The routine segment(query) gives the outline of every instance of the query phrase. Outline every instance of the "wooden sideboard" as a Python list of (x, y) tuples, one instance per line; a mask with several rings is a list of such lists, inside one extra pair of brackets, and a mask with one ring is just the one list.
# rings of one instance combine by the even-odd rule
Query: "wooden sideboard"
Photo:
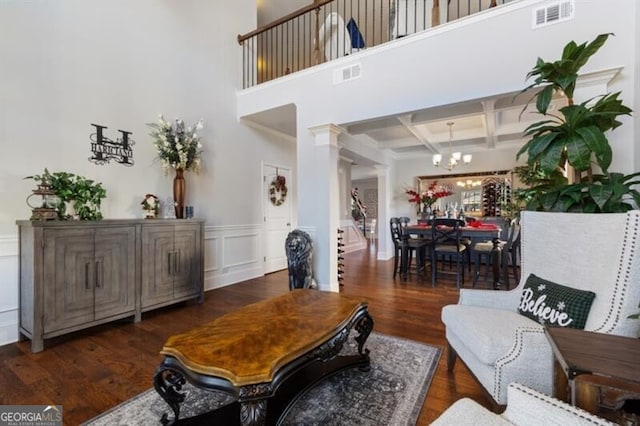
[(203, 301), (204, 220), (159, 219), (139, 220), (122, 219), (94, 221), (18, 221), (20, 253), (19, 280), (19, 333), (30, 339), (32, 352), (42, 351), (46, 339), (122, 318), (133, 317), (135, 322), (140, 321), (142, 312), (193, 298)]

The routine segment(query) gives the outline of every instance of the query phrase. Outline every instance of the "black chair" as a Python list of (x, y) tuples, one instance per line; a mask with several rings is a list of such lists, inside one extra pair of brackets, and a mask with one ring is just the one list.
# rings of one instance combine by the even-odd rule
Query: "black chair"
[[(464, 267), (468, 254), (468, 248), (462, 241), (460, 228), (465, 222), (457, 219), (435, 218), (432, 223), (431, 259), (432, 267), (432, 286), (435, 287), (435, 283), (439, 274), (455, 274), (456, 278), (456, 287), (459, 289), (464, 282)], [(455, 271), (438, 270), (437, 262), (439, 254), (449, 256), (451, 261), (455, 260)]]
[[(510, 280), (509, 267), (510, 267), (517, 287), (519, 276), (517, 264), (520, 250), (520, 225), (514, 220), (509, 224), (507, 234), (507, 240), (499, 240), (499, 245), (502, 253), (501, 260), (501, 279), (508, 291), (510, 288)], [(489, 273), (492, 269), (492, 254), (494, 245), (492, 241), (478, 242), (472, 247), (476, 255), (475, 264), (475, 275), (473, 279), (473, 287), (475, 287), (480, 274), (480, 270), (483, 259), (486, 266), (484, 276), (484, 281), (487, 282)]]
[(393, 244), (394, 242), (394, 268), (393, 277), (394, 279), (399, 272), (404, 280), (406, 279), (412, 260), (414, 253), (416, 260), (416, 269), (420, 278), (424, 272), (424, 261), (429, 243), (427, 239), (413, 239), (408, 237), (403, 226), (401, 218), (394, 217), (390, 219), (390, 228)]
[(509, 267), (511, 268), (516, 286), (519, 284), (519, 273), (517, 263), (520, 256), (521, 238), (521, 229), (519, 224), (515, 220), (510, 224), (509, 237), (507, 241), (503, 246), (502, 258), (503, 274), (503, 278), (508, 289), (510, 289), (510, 282)]

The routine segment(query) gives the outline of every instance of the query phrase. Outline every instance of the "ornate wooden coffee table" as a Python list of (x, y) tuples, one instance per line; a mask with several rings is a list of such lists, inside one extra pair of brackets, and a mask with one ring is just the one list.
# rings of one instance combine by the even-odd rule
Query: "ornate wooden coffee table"
[[(373, 320), (367, 310), (367, 302), (361, 298), (349, 297), (334, 293), (299, 288), (286, 294), (247, 306), (185, 333), (172, 336), (167, 340), (161, 352), (165, 357), (154, 376), (154, 388), (173, 410), (173, 419), (165, 413), (161, 420), (163, 424), (174, 424), (179, 421), (180, 405), (185, 399), (181, 389), (186, 381), (202, 389), (220, 391), (230, 394), (237, 401), (201, 416), (209, 423), (252, 425), (277, 424), (302, 393), (320, 380), (344, 369), (356, 366), (366, 372), (369, 368), (369, 350), (363, 347), (373, 327)], [(357, 333), (358, 355), (338, 355), (354, 326)], [(195, 418), (185, 420), (195, 422)]]

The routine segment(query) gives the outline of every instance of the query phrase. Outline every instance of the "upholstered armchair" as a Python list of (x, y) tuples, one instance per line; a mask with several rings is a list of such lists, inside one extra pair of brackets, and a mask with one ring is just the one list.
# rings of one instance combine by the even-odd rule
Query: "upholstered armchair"
[(553, 355), (542, 324), (518, 313), (523, 287), (530, 274), (576, 289), (587, 290), (595, 293), (584, 330), (626, 336), (637, 337), (640, 329), (640, 320), (627, 319), (629, 315), (638, 312), (640, 301), (640, 211), (617, 214), (598, 214), (523, 212), (521, 220), (521, 277), (519, 285), (513, 290), (505, 291), (461, 289), (458, 304), (445, 306), (442, 311), (442, 320), (445, 325), (448, 345), (448, 367), (452, 372), (456, 357), (460, 358), (496, 403), (500, 405), (506, 404), (508, 383), (517, 382), (549, 395), (553, 395)]
[(460, 426), (464, 425), (483, 426), (498, 426), (505, 425), (528, 426), (554, 425), (573, 426), (614, 426), (615, 424), (558, 400), (516, 383), (511, 383), (508, 388), (508, 404), (505, 411), (501, 415), (493, 413), (469, 398), (464, 398), (457, 401), (430, 425), (435, 426)]

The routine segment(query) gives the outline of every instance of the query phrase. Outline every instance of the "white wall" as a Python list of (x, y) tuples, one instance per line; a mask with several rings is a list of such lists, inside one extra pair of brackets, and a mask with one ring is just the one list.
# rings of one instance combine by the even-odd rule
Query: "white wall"
[[(587, 42), (593, 40), (598, 34), (612, 32), (616, 33), (584, 68), (584, 74), (621, 65), (624, 69), (609, 86), (609, 91), (622, 91), (624, 103), (638, 107), (638, 90), (640, 71), (638, 65), (638, 3), (634, 0), (617, 0), (614, 5), (607, 0), (577, 1), (575, 19), (536, 29), (531, 28), (533, 9), (549, 3), (543, 0), (521, 0), (494, 10), (448, 23), (424, 33), (404, 38), (393, 43), (379, 46), (239, 92), (238, 97), (238, 115), (242, 117), (292, 103), (297, 107), (297, 135), (300, 196), (299, 220), (312, 227), (329, 213), (315, 207), (313, 194), (317, 192), (318, 161), (314, 161), (314, 137), (307, 129), (320, 125), (349, 123), (520, 91), (526, 85), (525, 76), (535, 64), (537, 56), (551, 61), (560, 56), (563, 47), (568, 41)], [(626, 173), (640, 170), (639, 130), (630, 117), (623, 117), (623, 126), (609, 135), (614, 152), (611, 170)], [(408, 177), (426, 173), (419, 165), (403, 164), (397, 166), (397, 179), (391, 206), (391, 214), (410, 213), (409, 205), (401, 206), (397, 195)], [(357, 61), (361, 66), (361, 77), (338, 85), (333, 84), (333, 72)], [(319, 233), (318, 250), (332, 250), (327, 237)], [(476, 154), (472, 166), (481, 172), (482, 159)], [(515, 163), (515, 153), (504, 152), (512, 159), (503, 168), (511, 168)], [(496, 167), (496, 158), (490, 158), (492, 169)], [(495, 155), (502, 158), (503, 154), (496, 151)]]
[[(41, 172), (46, 167), (51, 171), (68, 171), (102, 182), (108, 193), (101, 210), (107, 218), (142, 218), (140, 203), (145, 193), (156, 193), (163, 200), (172, 193), (172, 176), (164, 177), (145, 124), (154, 121), (160, 112), (170, 119), (181, 117), (189, 124), (203, 118), (206, 126), (201, 133), (204, 147), (203, 169), (200, 175), (187, 173), (187, 204), (194, 205), (195, 216), (206, 218), (205, 285), (209, 289), (262, 274), (262, 202), (261, 161), (295, 166), (295, 145), (284, 137), (255, 130), (237, 121), (235, 93), (241, 78), (241, 54), (236, 34), (256, 28), (256, 3), (252, 0), (225, 2), (202, 0), (78, 0), (38, 1), (3, 0), (0, 4), (0, 145), (2, 151), (0, 174), (0, 294), (0, 343), (15, 340), (17, 299), (17, 230), (14, 221), (28, 218), (31, 212), (24, 201), (35, 183), (22, 177)], [(91, 122), (107, 126), (106, 136), (116, 139), (119, 128), (133, 132), (135, 165), (129, 168), (116, 164), (96, 165), (88, 161), (90, 154), (89, 135), (94, 132)]]

